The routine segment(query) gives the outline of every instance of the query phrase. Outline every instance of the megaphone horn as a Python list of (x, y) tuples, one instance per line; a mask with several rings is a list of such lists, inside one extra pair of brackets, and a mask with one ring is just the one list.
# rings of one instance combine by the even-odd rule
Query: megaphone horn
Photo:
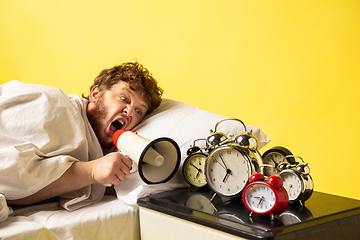
[(152, 184), (163, 183), (169, 181), (174, 176), (180, 165), (180, 151), (179, 147), (175, 141), (166, 137), (159, 138), (152, 141), (138, 135), (132, 131), (120, 129), (115, 132), (113, 136), (113, 143), (117, 149), (126, 153), (132, 161), (134, 161), (138, 166), (139, 173), (141, 178), (145, 183)]

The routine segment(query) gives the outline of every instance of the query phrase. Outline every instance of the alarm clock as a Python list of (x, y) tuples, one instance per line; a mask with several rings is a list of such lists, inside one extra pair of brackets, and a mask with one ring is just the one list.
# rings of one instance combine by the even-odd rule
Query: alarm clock
[(254, 173), (249, 180), (250, 183), (245, 188), (242, 194), (243, 203), (250, 212), (250, 217), (253, 213), (261, 215), (270, 215), (272, 220), (274, 220), (274, 215), (277, 215), (283, 212), (287, 207), (289, 202), (289, 198), (287, 193), (283, 185), (283, 180), (279, 176), (273, 175), (266, 178), (262, 173)]
[[(300, 205), (303, 205), (306, 200), (312, 195), (314, 186), (312, 178), (310, 175), (310, 169), (301, 157), (297, 156), (290, 155), (285, 158), (284, 162), (279, 165), (278, 168), (280, 172), (280, 176), (283, 180), (284, 187), (287, 191), (289, 198), (289, 202), (292, 203), (299, 202)], [(302, 163), (291, 164), (285, 160), (291, 157), (301, 159)]]
[[(216, 193), (228, 198), (232, 198), (240, 196), (245, 187), (248, 183), (250, 176), (259, 169), (259, 166), (263, 163), (260, 155), (257, 150), (257, 138), (251, 134), (253, 133), (247, 131), (244, 123), (238, 119), (232, 118), (230, 119), (225, 119), (218, 122), (215, 126), (215, 131), (210, 130), (210, 135), (207, 139), (207, 143), (210, 152), (205, 164), (205, 175), (208, 186)], [(233, 136), (228, 137), (223, 133), (217, 131), (217, 128), (220, 123), (227, 120), (232, 120), (240, 122), (244, 126), (245, 132), (238, 134), (233, 140)]]
[[(280, 146), (276, 146), (266, 151), (262, 156), (263, 162), (265, 164), (273, 166), (271, 167), (264, 167), (264, 173), (266, 176), (275, 175), (279, 172), (277, 168), (280, 163), (284, 161), (285, 157), (287, 156), (294, 155), (287, 148)], [(295, 160), (293, 157), (289, 157), (288, 159), (287, 157), (287, 161), (292, 164), (295, 164)]]
[(205, 139), (196, 139), (193, 144), (187, 152), (187, 156), (188, 155), (184, 161), (182, 170), (185, 180), (191, 185), (189, 186), (199, 187), (203, 187), (207, 185), (207, 183), (204, 172), (205, 164), (207, 158), (206, 154), (202, 152), (201, 148), (197, 146), (195, 146), (195, 142), (199, 140), (207, 140)]

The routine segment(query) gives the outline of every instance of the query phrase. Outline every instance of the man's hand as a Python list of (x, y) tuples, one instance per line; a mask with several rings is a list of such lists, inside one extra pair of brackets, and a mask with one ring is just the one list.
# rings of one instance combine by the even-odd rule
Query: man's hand
[(132, 168), (132, 162), (129, 158), (118, 152), (110, 153), (99, 159), (89, 162), (92, 166), (90, 171), (91, 177), (95, 182), (102, 184), (107, 184), (118, 185), (121, 181), (125, 179), (125, 176), (129, 174)]

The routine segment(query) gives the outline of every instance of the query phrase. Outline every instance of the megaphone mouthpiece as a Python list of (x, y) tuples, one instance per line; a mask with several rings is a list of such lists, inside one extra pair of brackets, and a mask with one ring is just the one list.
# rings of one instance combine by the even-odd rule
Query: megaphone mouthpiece
[(161, 155), (155, 150), (154, 150), (151, 146), (145, 154), (144, 159), (143, 157), (143, 162), (145, 162), (157, 167), (161, 166), (164, 162), (164, 157)]

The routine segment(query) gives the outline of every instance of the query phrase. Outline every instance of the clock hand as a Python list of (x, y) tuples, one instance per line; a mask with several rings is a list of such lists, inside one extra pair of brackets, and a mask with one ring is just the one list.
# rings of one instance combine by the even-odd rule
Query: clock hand
[(260, 198), (259, 204), (260, 206), (265, 199), (262, 195)]
[(224, 184), (226, 180), (227, 180), (228, 176), (232, 174), (231, 170), (229, 169), (227, 169), (226, 172), (226, 174), (223, 180)]
[(198, 177), (200, 173), (201, 172), (203, 171), (200, 169), (198, 169), (198, 172), (195, 178), (199, 178)]
[(275, 168), (277, 168), (278, 164), (270, 155), (270, 159), (274, 162)]
[(232, 174), (231, 170), (228, 168), (224, 160), (225, 159), (223, 159), (221, 154), (219, 154), (219, 156), (223, 163), (225, 167), (224, 169), (226, 169), (226, 174), (223, 180), (224, 183), (226, 180), (227, 180), (228, 176)]
[(288, 194), (290, 194), (290, 191), (293, 186), (292, 185), (291, 183), (289, 186)]
[(217, 159), (214, 160), (218, 163), (219, 163), (220, 166), (226, 170), (227, 168), (220, 163)]
[(226, 169), (228, 169), (228, 168), (224, 160), (223, 159), (221, 154), (219, 154), (219, 156), (223, 163)]
[(226, 175), (224, 177), (223, 182), (225, 182), (227, 180), (228, 174), (227, 172)]
[(190, 165), (197, 169), (199, 171), (200, 171), (202, 170), (196, 167), (196, 166), (191, 163), (190, 164)]
[(259, 203), (258, 203), (259, 205), (261, 201), (261, 197), (254, 196), (254, 198), (258, 198), (259, 199)]
[(259, 205), (263, 202), (265, 198), (262, 196), (260, 197), (254, 196), (254, 198), (258, 198), (259, 200), (258, 206)]

